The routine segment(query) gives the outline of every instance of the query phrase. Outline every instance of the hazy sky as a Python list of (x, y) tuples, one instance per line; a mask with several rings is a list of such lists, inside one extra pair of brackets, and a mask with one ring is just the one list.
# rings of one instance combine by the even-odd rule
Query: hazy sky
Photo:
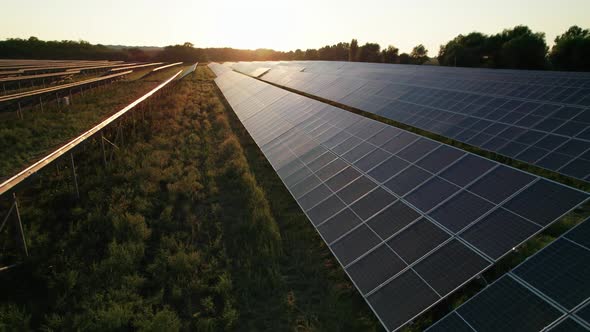
[(379, 43), (382, 47), (392, 44), (404, 51), (409, 51), (415, 45), (422, 43), (429, 49), (431, 57), (437, 54), (439, 46), (460, 33), (475, 31), (494, 33), (519, 24), (526, 24), (535, 31), (545, 32), (549, 44), (570, 26), (576, 24), (584, 28), (590, 28), (590, 0), (426, 0), (414, 1), (382, 0), (340, 1), (326, 0), (244, 0), (240, 1), (218, 0), (191, 1), (187, 0), (86, 0), (0, 0), (0, 39), (12, 37), (27, 38), (32, 35), (45, 40), (86, 40), (92, 43), (161, 46), (189, 41), (200, 47), (269, 48), (284, 50), (313, 48), (357, 38), (361, 44), (370, 41)]

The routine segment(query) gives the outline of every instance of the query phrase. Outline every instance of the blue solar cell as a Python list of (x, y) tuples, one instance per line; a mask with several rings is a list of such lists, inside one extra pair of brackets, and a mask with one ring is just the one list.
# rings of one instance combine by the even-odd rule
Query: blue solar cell
[(565, 165), (572, 160), (572, 157), (561, 153), (553, 152), (540, 159), (537, 163), (537, 165), (550, 170), (556, 171)]
[(398, 152), (416, 140), (418, 137), (412, 134), (408, 133), (401, 133), (401, 134), (393, 138), (381, 146), (385, 150), (389, 152), (394, 154)]
[(487, 261), (457, 240), (453, 239), (415, 265), (414, 270), (432, 287), (441, 295), (447, 294), (463, 284), (490, 265)]
[(417, 165), (433, 173), (436, 173), (454, 162), (466, 154), (458, 149), (443, 145), (438, 148), (420, 160)]
[(464, 186), (468, 184), (485, 173), (490, 169), (495, 166), (494, 163), (483, 158), (472, 155), (466, 155), (466, 156), (451, 166), (440, 174), (441, 177), (460, 186)]
[(484, 214), (491, 210), (494, 205), (466, 191), (462, 191), (451, 199), (435, 209), (430, 214), (435, 220), (453, 232), (458, 232), (469, 224), (475, 221)]
[(570, 318), (567, 319), (561, 322), (554, 327), (548, 330), (550, 332), (584, 332), (588, 331), (588, 329)]
[(559, 239), (514, 269), (513, 273), (518, 276), (544, 294), (557, 302), (569, 310), (572, 309), (590, 297), (590, 267), (587, 262), (590, 262), (590, 251), (564, 239)]
[(372, 191), (354, 203), (351, 207), (363, 220), (366, 220), (384, 208), (392, 203), (396, 200), (394, 196), (390, 194), (383, 189), (379, 187)]
[(385, 186), (395, 193), (401, 196), (405, 195), (407, 193), (419, 185), (424, 182), (432, 176), (431, 174), (415, 166), (411, 166), (399, 173), (391, 179), (385, 182)]
[(589, 196), (586, 193), (545, 180), (540, 180), (535, 183), (520, 193), (504, 205), (504, 207), (543, 226), (547, 225), (573, 208), (580, 202), (584, 200)]
[(345, 266), (361, 256), (371, 249), (378, 245), (380, 242), (379, 238), (367, 227), (362, 225), (351, 232), (331, 245), (332, 250), (341, 263), (341, 264)]
[(398, 256), (385, 245), (382, 245), (357, 261), (346, 269), (361, 291), (364, 294), (374, 289), (402, 270), (407, 266)]
[(561, 172), (567, 175), (578, 178), (587, 179), (590, 174), (590, 161), (579, 158), (572, 161), (568, 164), (563, 167), (560, 171)]
[[(460, 307), (457, 311), (477, 332), (509, 331), (539, 331), (562, 315), (559, 311), (530, 291), (509, 277), (503, 277), (484, 291), (480, 293), (470, 300), (467, 305)], [(496, 317), (496, 319), (490, 319), (490, 317)]]
[(503, 255), (540, 230), (541, 227), (514, 214), (506, 210), (500, 208), (486, 216), (476, 223), (465, 230), (460, 236), (494, 260), (498, 259)]
[(322, 234), (327, 243), (331, 243), (346, 233), (351, 230), (356, 226), (362, 222), (350, 209), (345, 209), (331, 218), (326, 221), (318, 227), (318, 231)]
[(338, 191), (348, 185), (354, 180), (361, 176), (361, 173), (351, 167), (348, 167), (338, 173), (325, 182), (328, 187), (334, 192)]
[(374, 189), (377, 185), (367, 177), (362, 176), (357, 179), (353, 181), (341, 190), (336, 193), (345, 203), (350, 204), (369, 192), (370, 190)]
[(534, 146), (540, 148), (548, 150), (552, 150), (556, 148), (567, 141), (567, 138), (561, 136), (553, 135), (548, 135), (534, 144)]
[(332, 195), (332, 191), (325, 185), (322, 184), (310, 191), (299, 199), (298, 201), (300, 205), (305, 211), (310, 209), (331, 195)]
[(343, 202), (335, 195), (330, 196), (330, 197), (318, 204), (307, 212), (308, 216), (311, 220), (314, 225), (318, 225), (338, 212), (342, 210), (345, 206)]
[(426, 219), (422, 218), (411, 225), (392, 238), (386, 243), (409, 265), (432, 250), (441, 244), (450, 237), (450, 235)]
[(430, 140), (426, 139), (420, 139), (398, 152), (397, 156), (402, 158), (407, 161), (414, 162), (430, 152), (440, 145), (440, 144)]
[(419, 213), (401, 201), (398, 201), (378, 214), (367, 222), (367, 225), (377, 233), (381, 238), (386, 239), (390, 237), (408, 225), (419, 217), (421, 217)]
[(409, 165), (409, 163), (396, 156), (391, 156), (389, 159), (382, 163), (377, 166), (369, 172), (369, 175), (378, 181), (383, 182), (390, 178), (404, 169)]
[(424, 212), (427, 212), (459, 190), (459, 187), (439, 177), (434, 177), (434, 178), (425, 183), (409, 194), (406, 199), (412, 204)]
[(391, 156), (390, 154), (381, 149), (376, 149), (360, 159), (354, 163), (358, 168), (366, 172), (367, 172), (374, 167), (384, 161)]
[(384, 323), (388, 330), (392, 330), (404, 324), (435, 301), (440, 298), (416, 273), (411, 270), (407, 270), (398, 277), (391, 281), (374, 293), (367, 297), (367, 299)]

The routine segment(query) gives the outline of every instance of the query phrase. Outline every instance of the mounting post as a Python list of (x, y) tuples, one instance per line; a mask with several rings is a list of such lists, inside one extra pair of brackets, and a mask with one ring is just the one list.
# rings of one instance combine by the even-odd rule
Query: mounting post
[(72, 171), (74, 182), (76, 194), (77, 198), (79, 199), (80, 197), (78, 185), (77, 179), (77, 175), (76, 173), (74, 160), (73, 153), (70, 153), (71, 159)]
[(105, 139), (103, 131), (101, 131), (101, 142), (103, 157), (103, 159), (105, 167), (107, 166), (107, 162), (106, 155), (105, 145), (104, 143)]
[(23, 116), (20, 100), (18, 103), (18, 112), (17, 112), (19, 117), (21, 120), (24, 119), (24, 114)]
[(23, 246), (26, 256), (29, 256), (27, 245), (25, 237), (19, 210), (16, 195), (17, 194), (13, 193), (14, 205), (18, 222), (19, 226), (19, 229), (22, 241)]

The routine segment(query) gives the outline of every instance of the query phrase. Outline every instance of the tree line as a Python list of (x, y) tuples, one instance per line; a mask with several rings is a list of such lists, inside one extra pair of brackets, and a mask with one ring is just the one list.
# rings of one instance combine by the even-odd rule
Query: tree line
[(541, 32), (533, 32), (528, 26), (517, 26), (512, 29), (507, 29), (498, 34), (488, 35), (477, 32), (473, 32), (466, 35), (459, 35), (445, 45), (441, 45), (437, 59), (441, 65), (452, 66), (526, 69), (544, 69), (590, 71), (590, 30), (574, 26), (555, 38), (554, 45), (550, 50), (545, 41), (545, 34)]
[(533, 32), (529, 27), (520, 25), (496, 34), (487, 35), (479, 32), (472, 32), (466, 35), (461, 34), (440, 47), (438, 54), (433, 59), (428, 56), (428, 50), (421, 44), (417, 45), (408, 53), (400, 53), (400, 49), (392, 45), (383, 48), (377, 43), (368, 42), (362, 45), (355, 39), (315, 49), (297, 50), (285, 52), (268, 49), (247, 50), (228, 48), (199, 48), (190, 43), (167, 46), (161, 49), (131, 48), (114, 48), (103, 45), (93, 45), (84, 41), (42, 41), (34, 37), (27, 39), (8, 39), (0, 42), (0, 58), (76, 59), (103, 59), (137, 61), (147, 61), (151, 60), (168, 61), (204, 62), (211, 61), (253, 61), (306, 60), (347, 61), (406, 64), (438, 64), (448, 66), (499, 68), (590, 71), (590, 30), (574, 26), (555, 38), (553, 47), (549, 48), (543, 32)]

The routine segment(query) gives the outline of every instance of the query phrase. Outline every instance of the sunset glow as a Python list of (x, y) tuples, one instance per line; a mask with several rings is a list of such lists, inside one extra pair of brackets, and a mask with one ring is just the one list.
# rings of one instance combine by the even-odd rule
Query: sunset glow
[(35, 36), (45, 40), (82, 39), (94, 43), (155, 46), (162, 46), (190, 41), (199, 47), (270, 48), (278, 50), (288, 50), (312, 48), (357, 38), (361, 42), (376, 42), (384, 46), (392, 44), (407, 52), (416, 44), (423, 43), (434, 55), (439, 46), (460, 33), (475, 31), (493, 33), (524, 23), (536, 31), (546, 32), (548, 43), (574, 23), (583, 26), (590, 26), (590, 2), (585, 0), (546, 1), (541, 0), (478, 2), (463, 0), (438, 1), (428, 0), (417, 3), (379, 0), (345, 3), (338, 1), (277, 1), (269, 0), (239, 1), (219, 0), (191, 1), (187, 0), (149, 1), (132, 0), (123, 2), (112, 0), (82, 2), (69, 0), (43, 1), (26, 0), (22, 1), (4, 1), (0, 15), (0, 38)]

